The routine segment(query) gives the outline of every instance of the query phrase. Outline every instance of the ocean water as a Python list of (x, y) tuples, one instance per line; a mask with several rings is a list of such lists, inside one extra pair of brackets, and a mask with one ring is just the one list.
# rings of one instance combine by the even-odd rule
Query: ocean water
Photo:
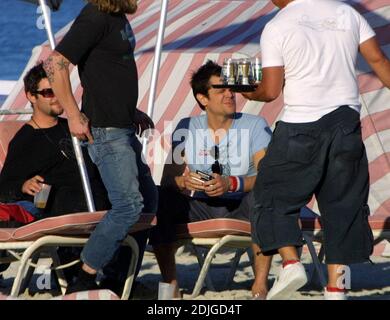
[[(32, 49), (47, 40), (46, 30), (38, 28), (41, 24), (42, 19), (37, 6), (20, 0), (0, 0), (0, 80), (17, 80), (20, 76), (31, 55)], [(76, 17), (85, 3), (83, 0), (64, 0), (59, 11), (51, 13), (51, 18), (53, 33), (59, 30)]]

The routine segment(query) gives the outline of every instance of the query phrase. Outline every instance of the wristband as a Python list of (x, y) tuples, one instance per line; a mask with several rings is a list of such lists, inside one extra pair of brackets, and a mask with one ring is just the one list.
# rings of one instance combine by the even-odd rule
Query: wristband
[(240, 176), (241, 177), (237, 177), (238, 181), (239, 181), (238, 186), (236, 191), (239, 192), (243, 192), (244, 190), (244, 178)]
[(243, 177), (233, 176), (229, 176), (229, 180), (230, 184), (229, 191), (232, 192), (243, 192), (244, 190), (244, 179)]
[(237, 188), (238, 184), (237, 177), (233, 176), (229, 176), (229, 180), (230, 184), (229, 189), (228, 191), (233, 192), (235, 192)]

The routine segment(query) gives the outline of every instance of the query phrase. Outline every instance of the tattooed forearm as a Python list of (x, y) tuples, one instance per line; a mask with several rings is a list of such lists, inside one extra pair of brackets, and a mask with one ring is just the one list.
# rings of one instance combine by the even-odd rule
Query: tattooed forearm
[(48, 79), (50, 83), (53, 83), (54, 81), (54, 61), (53, 56), (49, 56), (49, 58), (44, 61), (43, 66), (44, 69), (46, 73)]
[(50, 83), (54, 83), (54, 75), (56, 70), (60, 70), (60, 71), (68, 68), (70, 63), (70, 62), (59, 53), (55, 51), (46, 59), (46, 60), (43, 65), (45, 72), (46, 70), (47, 77)]
[(89, 120), (87, 116), (83, 113), (81, 111), (80, 116), (80, 123), (84, 124), (88, 124)]
[(62, 58), (59, 59), (61, 60), (57, 62), (57, 64), (59, 68), (59, 70), (67, 69), (70, 63), (66, 59)]

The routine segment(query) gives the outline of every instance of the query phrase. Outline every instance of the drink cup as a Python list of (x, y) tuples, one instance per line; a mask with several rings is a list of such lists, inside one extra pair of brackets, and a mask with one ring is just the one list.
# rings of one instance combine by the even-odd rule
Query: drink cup
[(40, 186), (42, 186), (41, 190), (34, 196), (34, 204), (36, 208), (43, 209), (46, 207), (47, 201), (50, 193), (51, 187), (52, 186), (44, 183)]
[(262, 79), (262, 73), (261, 62), (259, 58), (257, 57), (255, 58), (253, 58), (252, 62), (251, 60), (252, 68), (253, 78), (255, 82), (260, 82)]
[(237, 66), (235, 61), (231, 58), (226, 58), (224, 61), (222, 68), (221, 77), (223, 84), (234, 85), (236, 80), (236, 72)]
[(158, 291), (158, 300), (172, 300), (174, 297), (175, 287), (176, 286), (169, 283), (159, 282)]
[(238, 63), (238, 70), (237, 74), (238, 76), (237, 83), (240, 85), (249, 85), (252, 79), (252, 75), (251, 64), (249, 60), (247, 59), (241, 59)]

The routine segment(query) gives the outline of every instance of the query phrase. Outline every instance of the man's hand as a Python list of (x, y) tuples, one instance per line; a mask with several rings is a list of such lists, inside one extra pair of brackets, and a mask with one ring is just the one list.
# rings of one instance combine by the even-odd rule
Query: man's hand
[(219, 174), (214, 173), (211, 175), (215, 178), (211, 180), (204, 183), (205, 188), (204, 190), (207, 195), (211, 197), (215, 197), (220, 196), (227, 192), (228, 192), (230, 185), (229, 179), (228, 177), (219, 175)]
[(262, 77), (262, 81), (257, 83), (257, 87), (255, 91), (251, 92), (238, 92), (244, 97), (249, 100), (261, 101), (266, 102), (270, 102), (278, 98), (282, 91), (284, 83), (284, 66), (279, 66), (277, 67), (266, 67), (262, 69), (263, 76)]
[(183, 176), (176, 177), (176, 182), (178, 186), (181, 190), (198, 191), (204, 191), (205, 187), (204, 186), (204, 182), (199, 175), (193, 172), (191, 172), (183, 174)]
[(255, 94), (254, 92), (240, 92), (241, 95), (248, 100), (254, 100)]
[(68, 122), (70, 133), (74, 136), (83, 141), (88, 140), (92, 145), (93, 141), (93, 138), (90, 131), (89, 126), (89, 121), (87, 117), (82, 113), (80, 112), (74, 116), (68, 118)]
[(138, 109), (137, 108), (134, 117), (134, 125), (136, 129), (136, 134), (140, 136), (141, 136), (144, 131), (148, 129), (154, 129), (155, 126), (154, 125), (153, 121), (147, 114), (143, 112)]
[(26, 180), (22, 186), (22, 192), (29, 195), (33, 196), (40, 191), (42, 187), (41, 184), (42, 183), (44, 182), (44, 178), (38, 175), (37, 175), (32, 178), (28, 180)]

